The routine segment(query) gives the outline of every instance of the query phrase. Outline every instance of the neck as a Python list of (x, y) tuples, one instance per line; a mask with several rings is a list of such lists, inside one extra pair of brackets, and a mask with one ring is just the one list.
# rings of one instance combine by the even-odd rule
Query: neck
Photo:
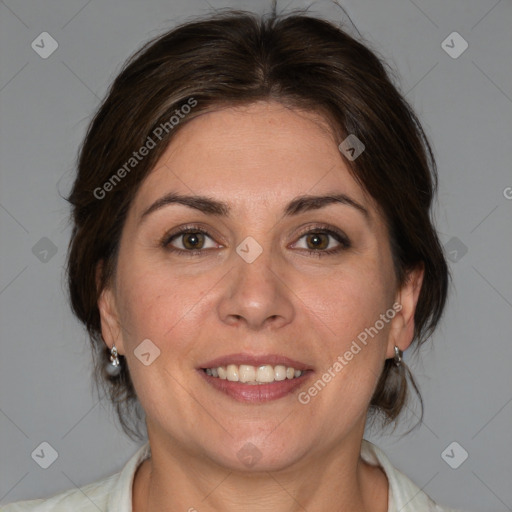
[(133, 487), (133, 512), (166, 511), (182, 510), (192, 512), (232, 512), (242, 510), (247, 512), (280, 511), (331, 510), (334, 502), (339, 510), (349, 510), (355, 512), (386, 512), (388, 500), (388, 481), (382, 469), (368, 464), (360, 458), (361, 433), (359, 440), (347, 439), (319, 453), (312, 454), (278, 471), (265, 471), (249, 472), (232, 470), (221, 466), (200, 454), (190, 454), (174, 443), (159, 443), (149, 435), (153, 455), (138, 468)]

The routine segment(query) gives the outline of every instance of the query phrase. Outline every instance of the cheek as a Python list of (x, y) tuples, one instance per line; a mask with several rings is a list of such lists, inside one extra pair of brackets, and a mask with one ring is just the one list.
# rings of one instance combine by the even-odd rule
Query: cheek
[(194, 303), (200, 300), (202, 292), (195, 284), (186, 282), (171, 270), (163, 271), (159, 268), (147, 264), (139, 265), (135, 262), (124, 273), (123, 282), (120, 287), (120, 295), (122, 306), (122, 315), (128, 330), (146, 337), (155, 336), (160, 332), (164, 325), (169, 329), (192, 308)]
[(389, 285), (377, 267), (361, 266), (342, 270), (338, 273), (334, 273), (323, 282), (303, 282), (303, 294), (306, 311), (311, 311), (311, 317), (326, 328), (322, 330), (331, 338), (335, 339), (341, 347), (367, 328), (372, 326), (387, 309), (391, 306)]
[(367, 267), (332, 275), (328, 283), (320, 283), (315, 287), (308, 285), (305, 289), (304, 311), (322, 334), (320, 338), (322, 367), (318, 373), (317, 384), (307, 390), (304, 400), (317, 400), (316, 396), (322, 395), (318, 403), (330, 402), (328, 407), (333, 407), (333, 421), (337, 418), (338, 408), (342, 406), (348, 417), (356, 417), (363, 412), (372, 395), (381, 372), (387, 346), (387, 340), (393, 314), (390, 285), (384, 274), (377, 267)]
[(204, 337), (205, 317), (211, 309), (211, 304), (208, 304), (208, 291), (212, 289), (217, 281), (212, 275), (204, 274), (192, 277), (175, 271), (156, 266), (151, 270), (138, 271), (135, 264), (124, 275), (124, 282), (120, 289), (120, 295), (122, 305), (123, 339), (128, 358), (133, 358), (133, 352), (142, 341), (148, 339), (158, 347), (161, 357), (159, 363), (166, 359), (166, 367), (176, 367), (180, 360), (187, 359), (192, 351), (196, 350), (197, 340), (201, 339), (201, 331)]
[[(123, 281), (119, 288), (119, 296), (121, 300), (121, 318), (123, 325), (123, 338), (125, 353), (130, 372), (138, 397), (146, 410), (157, 415), (163, 399), (173, 408), (181, 407), (190, 400), (182, 385), (186, 376), (181, 372), (193, 370), (183, 365), (183, 360), (188, 361), (201, 331), (200, 316), (205, 313), (202, 298), (209, 288), (206, 283), (200, 283), (198, 278), (192, 282), (171, 272), (163, 272), (155, 267), (150, 271), (137, 271), (136, 265), (132, 265), (129, 271), (124, 273)], [(148, 346), (152, 362), (146, 366), (138, 356), (143, 346)], [(171, 388), (173, 393), (166, 393)]]
[(381, 320), (381, 315), (389, 311), (392, 305), (386, 301), (382, 284), (376, 279), (372, 279), (372, 285), (362, 286), (360, 278), (355, 277), (351, 279), (346, 276), (331, 282), (331, 286), (316, 290), (310, 289), (304, 312), (309, 312), (309, 324), (314, 323), (322, 333), (320, 340), (321, 363), (314, 381), (298, 396), (299, 402), (315, 411), (324, 411), (326, 425), (343, 425), (346, 429), (350, 428), (365, 414), (382, 370), (387, 344), (387, 339), (390, 327), (391, 316), (386, 317), (387, 322)]

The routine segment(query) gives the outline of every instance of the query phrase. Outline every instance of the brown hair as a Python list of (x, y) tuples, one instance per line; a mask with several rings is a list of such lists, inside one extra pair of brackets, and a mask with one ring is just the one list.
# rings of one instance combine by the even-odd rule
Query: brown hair
[[(300, 12), (278, 15), (259, 16), (248, 12), (228, 10), (183, 24), (149, 42), (131, 57), (115, 80), (90, 125), (79, 154), (77, 178), (67, 199), (72, 206), (73, 228), (69, 247), (67, 272), (71, 305), (74, 313), (87, 328), (93, 349), (96, 382), (103, 385), (115, 406), (122, 428), (130, 437), (141, 438), (138, 428), (141, 411), (124, 357), (120, 356), (120, 372), (113, 376), (105, 370), (110, 353), (102, 338), (98, 305), (99, 294), (114, 278), (120, 237), (128, 209), (142, 181), (151, 171), (177, 131), (198, 115), (225, 106), (245, 105), (259, 100), (275, 100), (288, 107), (321, 113), (341, 142), (350, 133), (365, 143), (366, 150), (355, 160), (346, 162), (355, 179), (376, 200), (388, 227), (397, 282), (403, 285), (410, 270), (423, 263), (425, 274), (415, 314), (415, 342), (417, 347), (430, 336), (440, 319), (446, 302), (449, 274), (445, 258), (430, 216), (430, 208), (437, 186), (437, 170), (432, 150), (417, 117), (390, 79), (392, 73), (367, 43), (363, 44), (332, 23)], [(392, 423), (403, 408), (407, 395), (408, 377), (417, 392), (415, 381), (406, 366), (398, 368), (387, 359), (370, 405), (370, 412), (380, 413), (384, 424)], [(155, 143), (143, 158), (135, 160), (133, 152), (150, 145), (150, 140)], [(97, 288), (94, 272), (101, 261), (103, 265)]]

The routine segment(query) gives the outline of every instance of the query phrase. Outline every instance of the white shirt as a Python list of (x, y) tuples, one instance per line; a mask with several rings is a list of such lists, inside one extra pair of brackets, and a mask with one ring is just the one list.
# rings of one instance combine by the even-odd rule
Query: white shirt
[[(79, 489), (69, 490), (49, 498), (15, 502), (1, 507), (1, 512), (109, 512), (132, 512), (132, 486), (135, 473), (139, 465), (150, 456), (150, 450), (149, 441), (140, 447), (120, 472), (104, 479), (84, 486)], [(441, 508), (403, 474), (392, 466), (390, 461), (381, 449), (363, 438), (361, 453), (362, 459), (373, 465), (381, 466), (387, 477), (389, 483), (388, 500), (388, 512), (457, 512), (452, 509)]]

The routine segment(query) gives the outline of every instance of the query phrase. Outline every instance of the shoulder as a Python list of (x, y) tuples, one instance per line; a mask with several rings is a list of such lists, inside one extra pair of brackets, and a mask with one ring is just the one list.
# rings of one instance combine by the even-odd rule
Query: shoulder
[(405, 475), (393, 466), (389, 459), (382, 450), (372, 443), (363, 438), (361, 450), (361, 457), (368, 463), (381, 466), (386, 474), (389, 484), (389, 489), (388, 512), (461, 512), (454, 509), (444, 508), (438, 505), (425, 493)]
[(74, 510), (82, 512), (106, 510), (109, 495), (115, 487), (120, 475), (119, 473), (107, 478), (79, 488), (63, 492), (46, 499), (40, 499), (20, 501), (6, 505), (0, 508), (0, 512), (54, 512)]
[(121, 471), (104, 479), (95, 482), (82, 487), (60, 493), (46, 499), (38, 499), (14, 502), (0, 507), (0, 512), (96, 512), (100, 511), (105, 512), (131, 512), (131, 491), (134, 475), (141, 462), (151, 454), (148, 442), (137, 450)]

